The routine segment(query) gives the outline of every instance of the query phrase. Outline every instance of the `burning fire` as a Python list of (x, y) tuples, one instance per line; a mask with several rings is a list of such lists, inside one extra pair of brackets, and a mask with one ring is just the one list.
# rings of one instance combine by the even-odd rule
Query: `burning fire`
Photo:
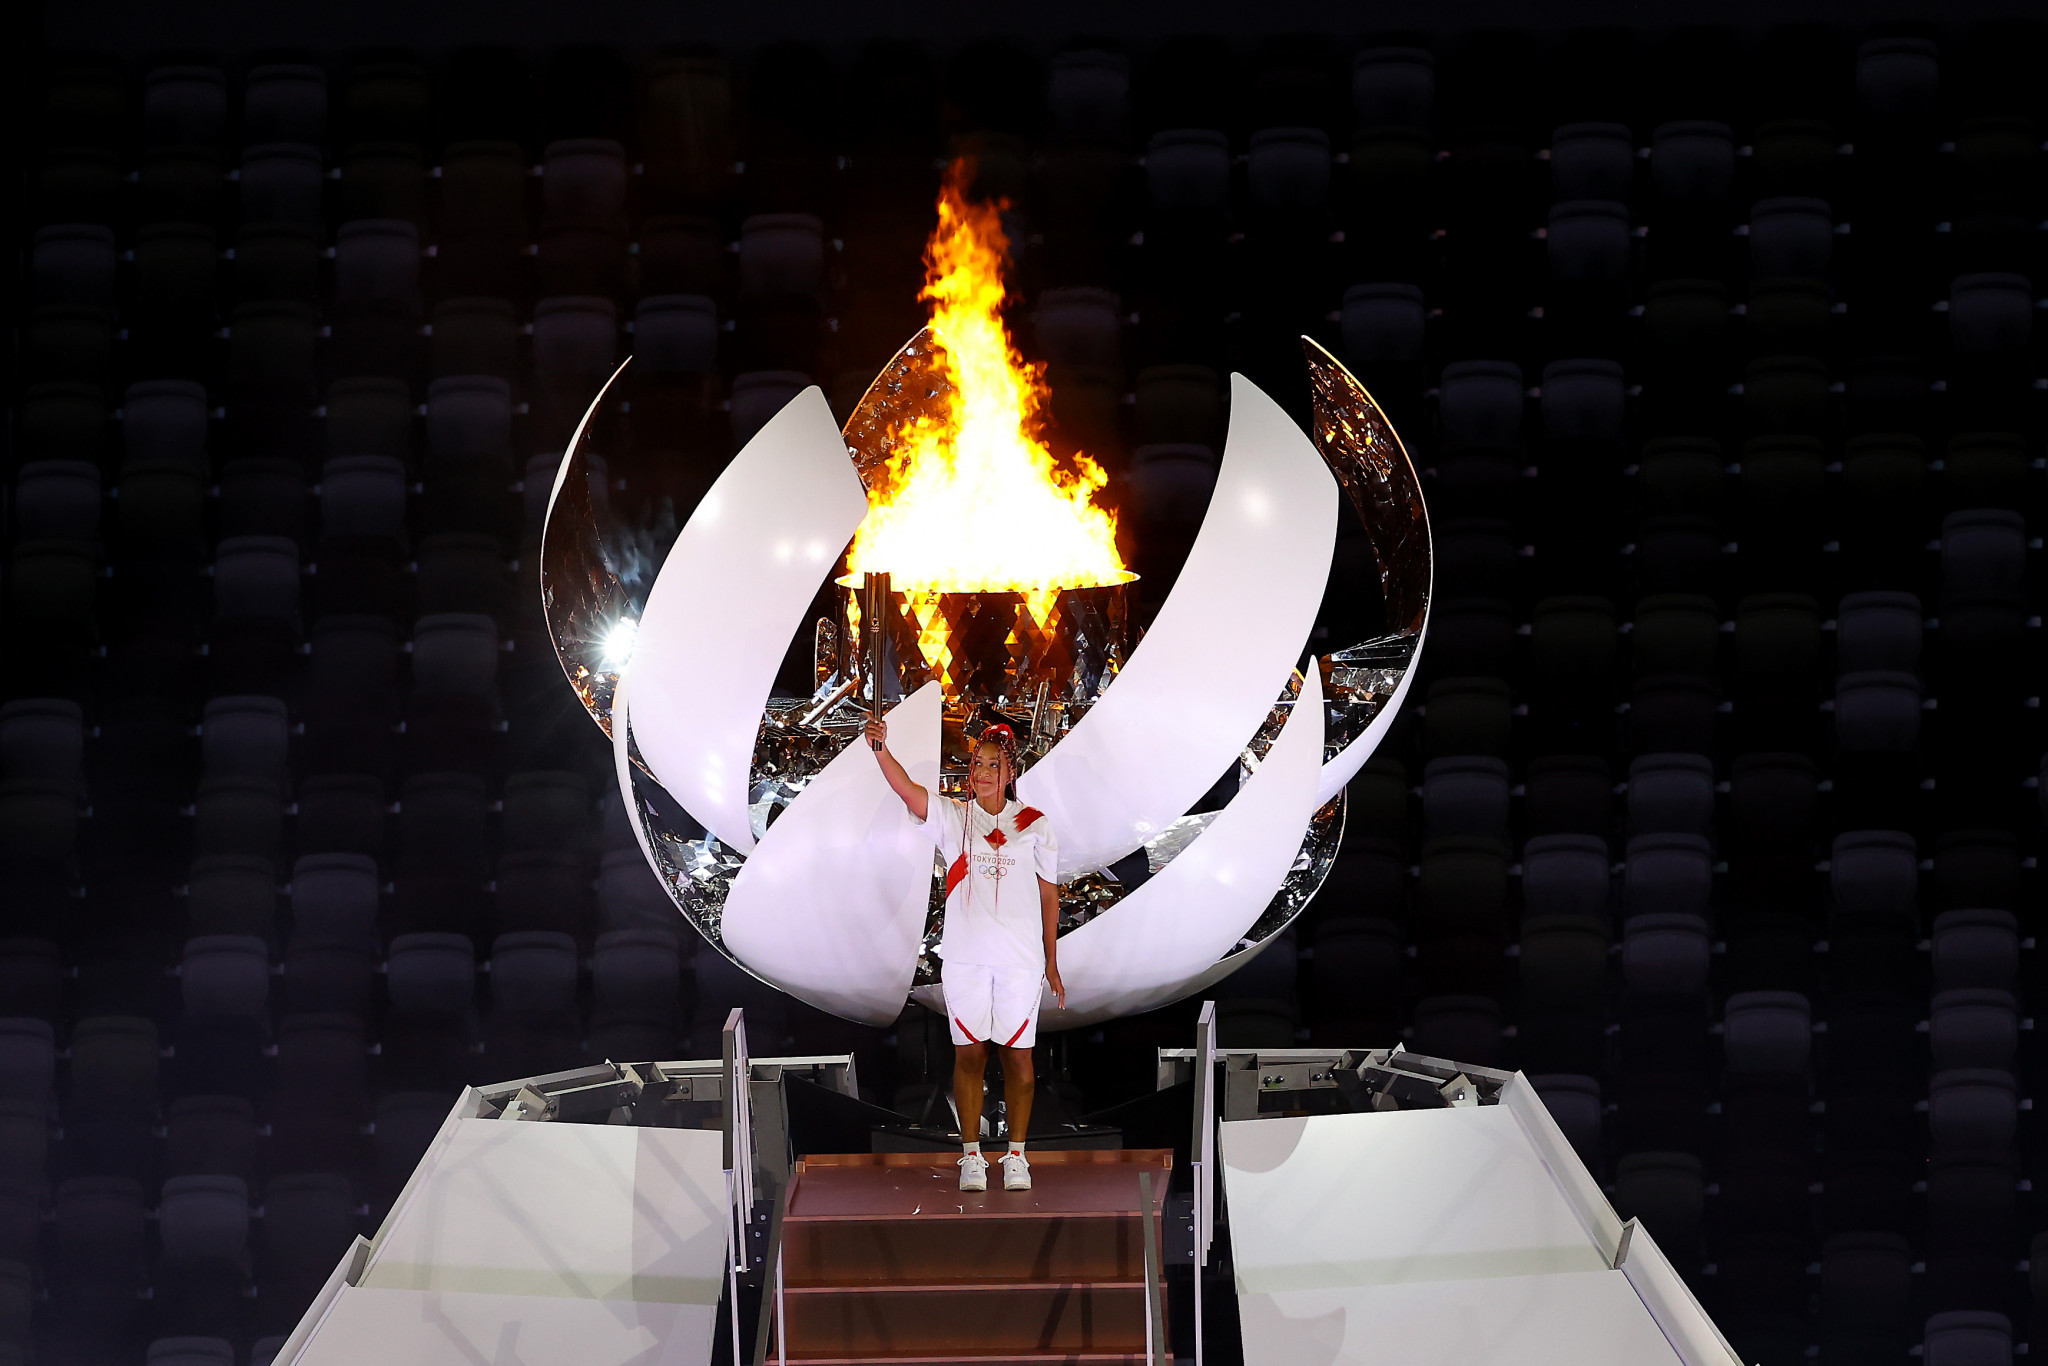
[(876, 478), (869, 511), (848, 554), (854, 581), (868, 569), (890, 572), (896, 590), (1021, 591), (1037, 596), (1056, 589), (1119, 583), (1130, 579), (1115, 546), (1115, 515), (1093, 501), (1107, 478), (1098, 462), (1077, 454), (1072, 473), (1060, 468), (1041, 438), (1047, 399), (1042, 367), (1022, 361), (1001, 318), (1008, 243), (995, 205), (969, 203), (965, 195), (972, 164), (956, 160), (937, 200), (938, 221), (926, 249), (926, 281), (919, 297), (929, 305), (936, 367), (950, 387), (937, 411), (896, 432), (896, 450)]

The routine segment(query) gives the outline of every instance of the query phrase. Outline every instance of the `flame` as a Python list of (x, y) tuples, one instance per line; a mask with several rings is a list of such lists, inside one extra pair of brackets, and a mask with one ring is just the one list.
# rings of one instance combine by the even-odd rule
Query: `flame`
[(1077, 453), (1069, 470), (1060, 468), (1041, 438), (1048, 398), (1042, 367), (1020, 358), (1001, 316), (1008, 245), (996, 205), (970, 203), (964, 194), (973, 166), (957, 160), (949, 171), (937, 203), (938, 221), (926, 249), (926, 281), (919, 298), (928, 304), (936, 368), (949, 387), (930, 411), (895, 431), (895, 452), (873, 476), (869, 509), (849, 552), (850, 579), (871, 570), (890, 572), (895, 590), (1020, 591), (1036, 599), (1061, 588), (1120, 583), (1132, 578), (1116, 549), (1114, 514), (1094, 501), (1108, 478), (1098, 462)]

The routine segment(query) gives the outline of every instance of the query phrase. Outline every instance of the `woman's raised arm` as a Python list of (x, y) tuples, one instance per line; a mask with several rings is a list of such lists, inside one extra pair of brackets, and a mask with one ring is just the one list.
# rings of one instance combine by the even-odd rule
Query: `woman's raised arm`
[(886, 746), (887, 724), (881, 717), (867, 721), (866, 738), (875, 753), (883, 775), (892, 790), (904, 803), (912, 817), (920, 822), (928, 818), (929, 796), (926, 788), (910, 779), (904, 768)]

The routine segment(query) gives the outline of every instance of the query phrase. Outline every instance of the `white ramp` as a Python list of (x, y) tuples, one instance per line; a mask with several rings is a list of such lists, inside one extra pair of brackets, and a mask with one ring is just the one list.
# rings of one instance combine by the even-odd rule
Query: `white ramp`
[(1225, 1122), (1220, 1131), (1224, 1181), (1247, 1366), (1739, 1366), (1737, 1358), (1637, 1224), (1621, 1225), (1525, 1080), (1517, 1076), (1494, 1105)]
[(481, 1362), (575, 1362), (579, 1366), (692, 1366), (709, 1361), (724, 1276), (729, 1222), (719, 1132), (610, 1125), (455, 1119), (446, 1125), (359, 1271), (339, 1288), (286, 1366), (469, 1366)]

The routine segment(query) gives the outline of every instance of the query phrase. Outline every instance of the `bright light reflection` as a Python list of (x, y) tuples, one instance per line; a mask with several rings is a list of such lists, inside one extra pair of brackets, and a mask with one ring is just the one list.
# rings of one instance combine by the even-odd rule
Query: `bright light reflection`
[(601, 658), (606, 668), (614, 670), (622, 669), (631, 657), (637, 635), (638, 622), (636, 618), (624, 617), (614, 623), (606, 630), (601, 643)]

